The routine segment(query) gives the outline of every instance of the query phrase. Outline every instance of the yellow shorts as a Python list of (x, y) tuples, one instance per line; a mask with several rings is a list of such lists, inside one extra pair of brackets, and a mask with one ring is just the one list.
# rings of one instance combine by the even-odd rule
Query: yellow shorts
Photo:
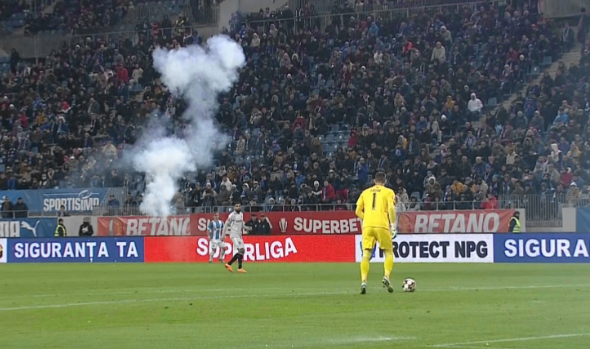
[(362, 242), (363, 250), (371, 249), (372, 250), (376, 242), (378, 242), (381, 249), (386, 250), (390, 250), (393, 248), (392, 241), (391, 233), (389, 229), (383, 228), (368, 227), (364, 228), (362, 234), (363, 238)]

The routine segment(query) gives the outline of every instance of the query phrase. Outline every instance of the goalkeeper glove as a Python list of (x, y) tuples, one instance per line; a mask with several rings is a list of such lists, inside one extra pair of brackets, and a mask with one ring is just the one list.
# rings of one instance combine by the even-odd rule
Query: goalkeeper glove
[(390, 224), (390, 231), (392, 235), (392, 241), (397, 235), (397, 228), (395, 223), (391, 223), (393, 224)]

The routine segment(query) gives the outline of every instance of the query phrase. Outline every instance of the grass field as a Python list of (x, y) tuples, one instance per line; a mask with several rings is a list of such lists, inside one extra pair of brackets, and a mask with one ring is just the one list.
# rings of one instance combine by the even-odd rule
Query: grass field
[[(1, 265), (0, 273), (0, 349), (32, 348), (102, 349), (209, 348), (232, 349), (267, 348), (379, 348), (518, 349), (590, 349), (590, 265), (400, 264), (395, 266), (393, 280), (397, 291), (391, 295), (379, 285), (383, 266), (373, 263), (368, 295), (359, 295), (358, 264), (246, 264), (249, 274), (229, 274), (221, 265), (185, 264), (43, 264), (39, 265)], [(401, 293), (401, 283), (404, 277), (415, 277), (419, 291), (413, 293)]]

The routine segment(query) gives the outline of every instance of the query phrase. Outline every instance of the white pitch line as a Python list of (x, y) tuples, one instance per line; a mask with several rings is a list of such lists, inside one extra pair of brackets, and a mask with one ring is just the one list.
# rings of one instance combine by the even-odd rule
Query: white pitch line
[(190, 301), (222, 299), (247, 298), (298, 297), (330, 295), (356, 294), (356, 292), (312, 292), (308, 293), (275, 294), (249, 294), (245, 295), (205, 296), (183, 297), (166, 298), (144, 299), (134, 299), (110, 301), (100, 301), (88, 302), (70, 303), (58, 304), (25, 306), (0, 308), (0, 312), (9, 311), (46, 309), (57, 308), (63, 308), (84, 306), (99, 305), (131, 304), (135, 303), (164, 302), (168, 301), (172, 302), (177, 301)]
[(454, 346), (446, 347), (444, 348), (453, 349), (534, 349), (532, 348), (508, 348), (484, 346), (465, 346), (459, 345), (461, 346)]
[(429, 289), (425, 291), (475, 291), (479, 290), (483, 291), (490, 290), (494, 290), (531, 289), (559, 288), (587, 287), (590, 287), (590, 284), (567, 284), (563, 285), (547, 285), (511, 286), (502, 286), (480, 287), (453, 287), (442, 289)]
[[(128, 291), (106, 292), (79, 293), (61, 294), (54, 294), (24, 295), (17, 297), (32, 297), (36, 298), (55, 297), (59, 296), (62, 297), (75, 296), (79, 295), (84, 296), (117, 295), (138, 294), (152, 294), (175, 293), (184, 293), (207, 292), (225, 292), (229, 291), (234, 292), (258, 290), (283, 290), (286, 288), (263, 288), (255, 289), (251, 288), (229, 289), (228, 288), (222, 289), (216, 289), (197, 288), (193, 289), (181, 289), (173, 290), (175, 289), (165, 290), (150, 290), (142, 292), (143, 291)], [(15, 297), (6, 296), (0, 297), (0, 299), (5, 298), (13, 298)], [(309, 289), (318, 289), (310, 287)]]
[[(277, 293), (267, 294), (225, 295), (209, 296), (178, 297), (166, 298), (144, 299), (135, 299), (71, 303), (43, 305), (36, 305), (0, 308), (0, 312), (6, 311), (25, 310), (74, 307), (81, 306), (137, 303), (167, 301), (203, 300), (212, 299), (252, 298), (271, 297), (301, 297), (319, 295), (338, 295), (355, 294), (356, 292), (351, 291), (333, 292), (328, 291), (324, 292), (311, 292), (287, 293), (281, 294)], [(538, 286), (513, 286), (491, 287), (458, 288), (436, 289), (427, 289), (419, 292), (439, 292), (472, 291), (479, 290), (486, 291), (492, 291), (508, 289), (524, 289), (547, 288), (584, 287), (590, 287), (590, 285), (547, 285), (545, 286), (542, 285)], [(126, 292), (104, 293), (96, 294), (107, 296), (121, 294), (135, 294), (139, 295), (157, 293), (181, 293), (196, 292), (191, 290), (181, 290), (168, 292), (164, 290), (141, 292)], [(246, 291), (260, 291), (269, 290), (273, 288), (265, 288), (253, 289), (240, 289)], [(88, 294), (62, 294), (63, 297), (68, 297)], [(277, 290), (290, 289), (288, 288), (274, 288)], [(45, 296), (49, 297), (49, 295), (37, 295), (37, 297)], [(476, 343), (465, 343), (468, 344), (478, 344)], [(34, 295), (28, 297), (36, 297)], [(239, 289), (234, 291), (240, 291)]]
[[(120, 295), (137, 294), (135, 295), (150, 294), (179, 293), (219, 292), (229, 291), (226, 289), (208, 289), (200, 287), (194, 289), (168, 290), (128, 291), (106, 292), (91, 292), (71, 293), (49, 294), (0, 296), (0, 300), (4, 299), (25, 298), (38, 298), (61, 297), (88, 296), (98, 296), (103, 295), (107, 296), (114, 295)], [(567, 284), (565, 285), (545, 285), (511, 286), (473, 287), (455, 287), (443, 288), (421, 289), (420, 292), (445, 292), (468, 291), (488, 291), (507, 290), (530, 289), (570, 288), (579, 287), (590, 287), (590, 284)], [(254, 291), (277, 290), (306, 290), (317, 289), (317, 287), (301, 288), (277, 288), (254, 288), (232, 289), (230, 291)]]
[[(294, 341), (277, 342), (266, 344), (267, 347), (272, 348), (290, 348), (309, 347), (311, 346), (316, 347), (330, 347), (346, 345), (359, 343), (376, 342), (401, 341), (404, 340), (415, 340), (415, 337), (382, 336), (378, 336), (374, 337), (347, 337), (331, 338), (298, 340)], [(259, 348), (261, 347), (261, 343), (246, 347), (248, 349)]]
[(527, 341), (547, 339), (570, 338), (575, 337), (590, 336), (590, 333), (578, 333), (576, 334), (566, 334), (545, 336), (529, 337), (522, 337), (502, 339), (491, 340), (477, 341), (468, 342), (452, 343), (432, 345), (428, 347), (451, 348), (464, 345), (486, 344), (495, 343), (517, 342), (522, 341)]

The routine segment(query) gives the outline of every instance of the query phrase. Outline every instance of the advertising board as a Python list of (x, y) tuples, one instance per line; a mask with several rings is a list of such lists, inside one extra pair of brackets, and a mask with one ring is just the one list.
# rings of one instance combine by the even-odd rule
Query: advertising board
[(0, 264), (2, 263), (6, 263), (7, 261), (7, 239), (3, 238), (0, 238)]
[[(323, 236), (311, 236), (295, 235), (293, 236), (244, 236), (245, 250), (244, 260), (260, 262), (354, 262), (354, 243), (355, 239), (354, 235)], [(145, 237), (145, 244), (146, 251), (145, 262), (207, 262), (209, 258), (209, 243), (206, 237), (176, 237), (172, 238), (152, 237)], [(226, 244), (226, 256), (232, 256), (234, 251), (228, 238)], [(218, 259), (219, 251), (214, 257)]]
[(70, 189), (49, 189), (27, 190), (15, 190), (3, 191), (2, 195), (8, 197), (14, 204), (20, 196), (28, 206), (30, 212), (55, 212), (60, 210), (61, 205), (64, 205), (67, 212), (91, 212), (94, 208), (102, 205), (107, 199), (109, 188), (72, 188)]
[(508, 231), (509, 222), (515, 211), (513, 210), (476, 210), (456, 211), (423, 211), (401, 212), (398, 216), (398, 232), (407, 233), (501, 233)]
[[(425, 234), (423, 235), (398, 235), (394, 241), (394, 254), (395, 262), (448, 263), (493, 263), (494, 252), (493, 240), (493, 236), (486, 234)], [(362, 236), (356, 235), (356, 241), (355, 258), (356, 262), (362, 261)], [(373, 254), (371, 260), (372, 263), (382, 263), (384, 260), (384, 255), (377, 245), (373, 250)]]
[[(501, 232), (507, 231), (510, 218), (515, 210), (475, 210), (467, 211), (399, 212), (398, 217), (398, 233), (478, 233)], [(207, 236), (206, 230), (209, 222), (213, 217), (213, 213), (178, 216), (171, 216), (166, 218), (138, 216), (120, 217), (99, 217), (97, 235), (102, 236)], [(272, 235), (301, 235), (358, 234), (362, 233), (362, 221), (351, 211), (298, 211), (296, 212), (259, 212), (258, 216), (264, 214), (269, 220)], [(226, 220), (228, 213), (220, 213), (220, 220)], [(252, 214), (244, 212), (244, 220), (248, 221)]]
[(590, 233), (590, 207), (580, 207), (576, 208), (576, 232), (581, 233)]
[[(213, 219), (213, 213), (208, 214), (196, 214), (180, 216), (171, 216), (166, 218), (137, 216), (103, 217), (98, 217), (98, 236), (206, 236), (208, 223)], [(322, 234), (361, 234), (361, 221), (355, 216), (354, 212), (348, 211), (320, 212), (302, 211), (300, 212), (265, 212), (255, 213), (259, 216), (263, 213), (269, 220), (272, 235), (278, 235), (287, 234), (291, 235)], [(248, 221), (251, 217), (252, 213), (245, 212), (243, 220)], [(229, 213), (220, 213), (220, 219), (225, 221)]]
[(102, 262), (144, 262), (144, 238), (64, 238), (36, 239), (32, 239), (7, 239), (6, 259), (8, 263), (26, 263), (69, 262), (89, 262), (93, 263)]
[(499, 263), (590, 263), (590, 234), (513, 234), (509, 235), (494, 235), (494, 262)]
[(21, 219), (14, 219), (0, 220), (0, 237), (15, 237), (28, 238), (53, 237), (57, 223), (57, 218), (23, 218)]

